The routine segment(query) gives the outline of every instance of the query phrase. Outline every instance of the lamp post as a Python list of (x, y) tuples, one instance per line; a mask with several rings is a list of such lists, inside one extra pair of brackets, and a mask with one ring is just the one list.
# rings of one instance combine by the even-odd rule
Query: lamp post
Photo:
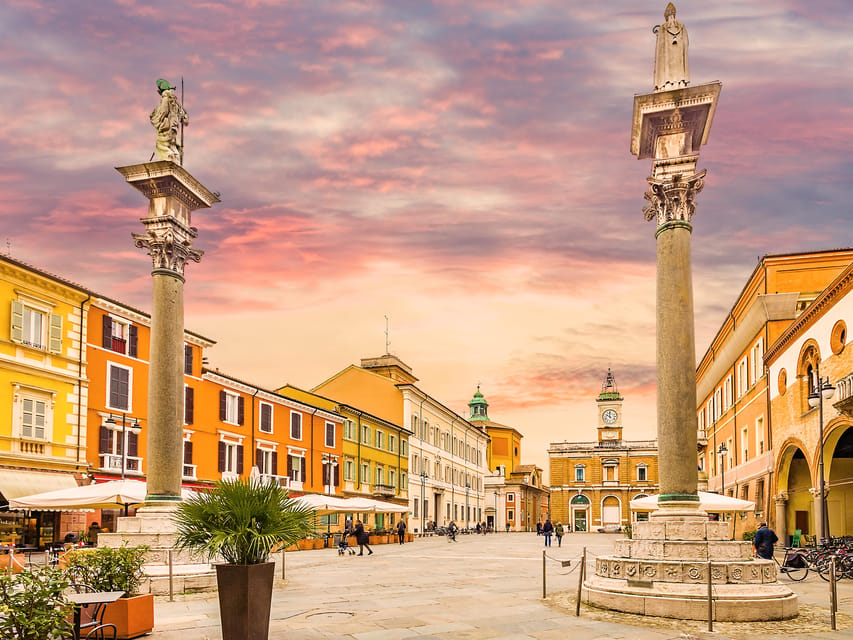
[(420, 473), (421, 485), (421, 530), (422, 536), (425, 532), (424, 525), (425, 491), (425, 483), (427, 476), (426, 471), (422, 469)]
[[(128, 431), (137, 436), (141, 431), (140, 421), (134, 417), (132, 422), (129, 426), (127, 423), (127, 414), (122, 411), (121, 418), (122, 429), (121, 446), (121, 480), (125, 479), (127, 463), (127, 449), (128, 441), (127, 437)], [(110, 413), (108, 419), (104, 422), (114, 425), (118, 424)]]
[(826, 499), (824, 469), (824, 429), (823, 406), (824, 400), (829, 400), (834, 396), (835, 387), (830, 383), (829, 378), (821, 379), (818, 372), (816, 383), (808, 398), (809, 405), (813, 408), (819, 408), (819, 495), (821, 518), (819, 529), (822, 543), (827, 539), (828, 529), (828, 515), (826, 509)]
[(470, 487), (470, 483), (466, 483), (465, 487), (466, 489), (466, 513), (465, 511), (466, 519), (466, 531), (469, 527), (469, 499)]
[(721, 443), (718, 449), (718, 453), (721, 459), (721, 495), (725, 495), (725, 485), (724, 481), (725, 465), (725, 460), (728, 450), (725, 443)]

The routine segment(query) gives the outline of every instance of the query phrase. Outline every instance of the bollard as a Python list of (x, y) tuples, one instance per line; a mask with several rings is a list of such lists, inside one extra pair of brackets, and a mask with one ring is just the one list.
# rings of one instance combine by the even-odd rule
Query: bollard
[(542, 595), (543, 599), (546, 598), (546, 552), (543, 548), (542, 555)]
[(281, 552), (281, 579), (284, 580), (285, 578), (285, 549), (286, 548), (282, 547)]
[(830, 575), (830, 599), (831, 629), (836, 631), (837, 594), (836, 585), (837, 574), (836, 573), (836, 556), (831, 556)]
[(713, 612), (712, 579), (712, 566), (709, 560), (708, 565), (707, 594), (707, 601), (708, 611), (707, 615), (708, 619), (708, 631), (713, 633)]
[(169, 579), (169, 601), (174, 602), (173, 565), (173, 549), (169, 548), (168, 553)]
[(583, 581), (585, 577), (586, 565), (586, 547), (584, 547), (579, 572), (579, 578), (577, 591), (576, 604), (576, 617), (579, 617), (580, 611), (582, 588)]

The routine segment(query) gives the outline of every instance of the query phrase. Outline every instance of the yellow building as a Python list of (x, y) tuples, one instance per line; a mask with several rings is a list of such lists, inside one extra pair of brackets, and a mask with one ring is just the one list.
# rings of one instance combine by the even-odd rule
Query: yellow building
[(629, 506), (630, 500), (658, 492), (658, 457), (656, 441), (623, 441), (622, 396), (618, 391), (612, 371), (608, 370), (602, 389), (596, 400), (598, 407), (598, 437), (596, 442), (553, 442), (549, 448), (550, 468), (551, 520), (569, 526), (571, 531), (591, 531), (621, 527), (631, 522), (633, 517), (643, 520), (648, 514), (638, 513), (632, 516)]
[[(769, 413), (770, 395), (774, 382), (766, 376), (765, 351), (789, 329), (829, 284), (853, 261), (853, 249), (764, 256), (754, 269), (704, 354), (697, 369), (698, 459), (700, 470), (707, 473), (709, 490), (752, 501), (756, 506), (742, 518), (735, 518), (733, 535), (738, 539), (743, 531), (754, 530), (760, 521), (768, 520), (772, 526), (779, 527), (771, 500), (781, 489), (774, 488), (779, 456), (777, 430), (790, 428), (793, 418), (774, 420)], [(792, 381), (801, 379), (802, 371), (787, 369)], [(815, 528), (800, 522), (810, 532)]]
[(18, 545), (40, 545), (59, 539), (67, 532), (85, 530), (85, 514), (61, 514), (54, 512), (34, 512), (31, 518), (1, 508), (9, 499), (40, 492), (76, 486), (86, 470), (85, 407), (87, 399), (85, 333), (89, 296), (82, 287), (5, 256), (0, 258), (0, 405), (0, 509), (0, 543), (13, 542)]

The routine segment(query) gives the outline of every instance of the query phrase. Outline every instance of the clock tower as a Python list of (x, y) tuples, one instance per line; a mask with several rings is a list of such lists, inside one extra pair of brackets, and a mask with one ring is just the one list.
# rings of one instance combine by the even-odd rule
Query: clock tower
[(609, 367), (601, 391), (596, 400), (598, 407), (599, 422), (598, 429), (598, 442), (620, 442), (622, 438), (622, 407), (623, 397), (619, 394), (614, 377)]

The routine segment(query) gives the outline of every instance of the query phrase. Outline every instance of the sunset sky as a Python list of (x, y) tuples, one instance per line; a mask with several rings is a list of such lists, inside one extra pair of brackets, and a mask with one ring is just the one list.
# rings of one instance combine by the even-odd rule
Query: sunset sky
[[(494, 421), (514, 426), (524, 434), (522, 459), (547, 468), (547, 445), (554, 440), (595, 440), (595, 399), (609, 365), (624, 396), (625, 439), (655, 437), (655, 228), (641, 216), (650, 162), (633, 159), (629, 149), (633, 94), (651, 92), (656, 26), (667, 2), (544, 0), (436, 0), (338, 1), (6, 0), (0, 4), (0, 251), (142, 309), (150, 310), (150, 258), (131, 241), (147, 203), (113, 168), (148, 161), (156, 138), (147, 117), (157, 102), (155, 80), (184, 81), (188, 117), (184, 167), (210, 189), (221, 193), (222, 203), (193, 215), (203, 260), (186, 268), (186, 327), (219, 342), (207, 353), (211, 366), (266, 387), (289, 383), (309, 389), (345, 366), (385, 352), (385, 315), (390, 319), (390, 350), (413, 368), (420, 387), (463, 415), (479, 382)], [(853, 171), (853, 4), (844, 0), (682, 0), (677, 16), (689, 30), (691, 83), (719, 80), (724, 84), (714, 123), (698, 167), (709, 170), (694, 220), (693, 247), (697, 350), (703, 353), (761, 255), (851, 246)]]

